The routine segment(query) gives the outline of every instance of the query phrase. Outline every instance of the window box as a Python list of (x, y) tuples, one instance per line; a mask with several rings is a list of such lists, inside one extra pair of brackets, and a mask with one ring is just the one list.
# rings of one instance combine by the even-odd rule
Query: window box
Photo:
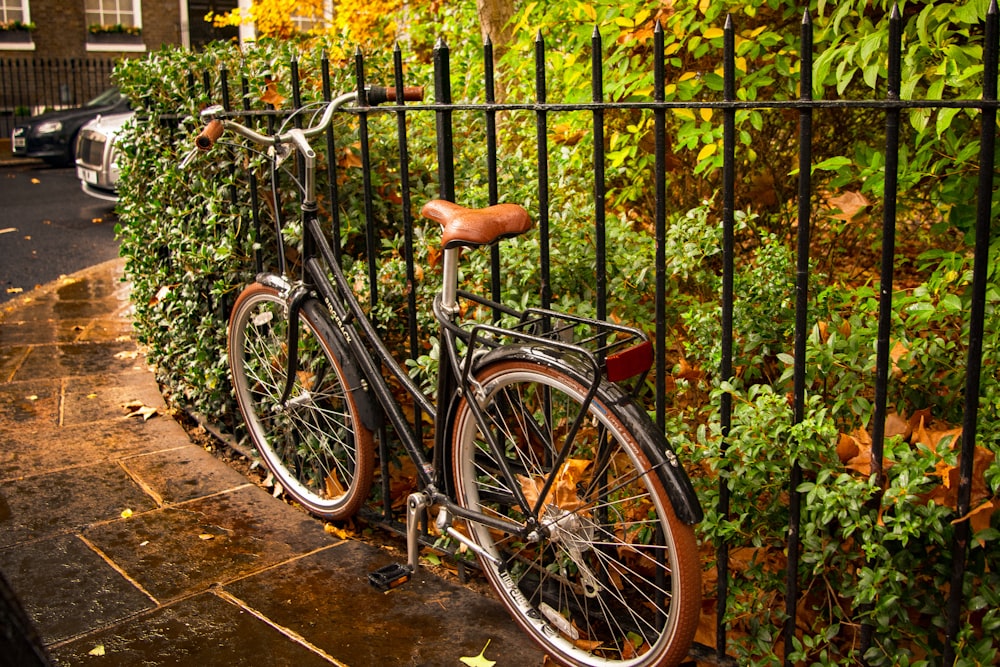
[(31, 33), (35, 28), (34, 23), (26, 23), (19, 21), (11, 21), (7, 22), (0, 22), (0, 48), (15, 48), (33, 44)]
[(87, 39), (87, 44), (99, 44), (106, 45), (115, 44), (138, 45), (144, 44), (143, 43), (141, 34), (136, 34), (109, 32), (100, 32), (98, 33), (88, 32)]
[(95, 24), (88, 27), (86, 44), (88, 51), (127, 51), (134, 52), (145, 51), (145, 45), (143, 41), (140, 28), (135, 26), (118, 24), (112, 25), (103, 25)]
[(0, 43), (32, 43), (31, 33), (29, 31), (17, 30), (2, 30), (0, 33)]

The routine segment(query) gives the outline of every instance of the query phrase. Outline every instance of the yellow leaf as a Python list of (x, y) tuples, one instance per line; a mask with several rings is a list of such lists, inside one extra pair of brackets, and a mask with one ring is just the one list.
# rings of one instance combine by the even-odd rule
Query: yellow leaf
[(696, 73), (691, 71), (687, 71), (682, 74), (677, 81), (685, 81), (696, 77)]
[(324, 530), (325, 532), (336, 536), (340, 539), (348, 539), (350, 535), (347, 531), (340, 528), (330, 523), (326, 523), (324, 526)]
[(133, 513), (134, 512), (130, 509), (126, 509), (121, 512), (121, 517), (125, 519), (132, 517)]
[(702, 108), (700, 111), (701, 118), (705, 121), (710, 121), (713, 115), (713, 110), (710, 108)]
[(479, 655), (474, 657), (461, 657), (460, 661), (464, 664), (470, 667), (493, 667), (496, 663), (485, 658), (484, 654), (490, 643), (490, 640), (488, 640), (485, 647)]
[(214, 539), (215, 536), (211, 534), (203, 533), (198, 536), (200, 540), (206, 541)]
[(40, 180), (36, 178), (33, 178), (29, 181), (33, 184), (40, 184), (41, 181)]
[(106, 652), (104, 645), (100, 644), (96, 646), (92, 650), (88, 652), (89, 655), (96, 656), (104, 656)]
[(714, 155), (717, 149), (717, 145), (713, 143), (703, 146), (696, 159), (700, 161)]
[(694, 113), (690, 109), (684, 108), (678, 108), (673, 110), (675, 115), (681, 118), (691, 120), (695, 119)]
[(704, 32), (703, 35), (705, 39), (712, 39), (724, 36), (724, 31), (719, 28), (710, 28)]

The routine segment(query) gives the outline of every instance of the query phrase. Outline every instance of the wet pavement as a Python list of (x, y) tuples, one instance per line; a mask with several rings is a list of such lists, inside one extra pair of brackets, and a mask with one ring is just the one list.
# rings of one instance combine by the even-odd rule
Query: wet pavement
[[(489, 642), (485, 655), (500, 667), (541, 665), (544, 657), (514, 625), (499, 602), (422, 570), (406, 585), (384, 594), (367, 585), (367, 573), (406, 555), (328, 533), (321, 522), (271, 496), (218, 457), (191, 441), (182, 427), (169, 416), (154, 379), (131, 335), (127, 286), (121, 282), (122, 261), (111, 260), (0, 305), (0, 569), (32, 621), (53, 662), (62, 665), (296, 665), (462, 665), (460, 658), (477, 656)], [(159, 414), (146, 420), (134, 407), (156, 408)]]

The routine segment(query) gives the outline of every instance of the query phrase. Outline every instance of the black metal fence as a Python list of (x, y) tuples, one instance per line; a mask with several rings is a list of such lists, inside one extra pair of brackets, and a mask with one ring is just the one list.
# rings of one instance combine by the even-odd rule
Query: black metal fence
[(44, 58), (0, 58), (0, 136), (9, 136), (17, 122), (46, 110), (81, 106), (110, 86), (114, 61), (107, 58), (76, 58), (66, 59)]
[[(802, 421), (806, 395), (806, 350), (809, 316), (812, 174), (813, 117), (816, 111), (829, 108), (849, 109), (884, 119), (885, 194), (879, 279), (879, 308), (872, 443), (872, 469), (877, 481), (883, 477), (887, 391), (892, 365), (890, 338), (892, 314), (901, 113), (911, 109), (960, 108), (978, 110), (982, 116), (971, 311), (967, 313), (968, 345), (965, 363), (966, 380), (955, 530), (950, 550), (951, 584), (947, 594), (947, 626), (942, 629), (940, 664), (952, 665), (961, 621), (971, 604), (963, 588), (971, 536), (969, 515), (979, 404), (991, 226), (997, 103), (998, 10), (994, 0), (985, 22), (982, 99), (935, 101), (900, 99), (901, 16), (895, 10), (890, 22), (888, 82), (884, 100), (821, 100), (812, 98), (812, 23), (807, 13), (802, 23), (800, 99), (789, 101), (748, 101), (736, 99), (735, 28), (728, 18), (724, 29), (723, 90), (720, 100), (688, 102), (665, 101), (664, 40), (658, 25), (654, 44), (655, 92), (649, 103), (620, 104), (604, 100), (600, 36), (595, 32), (592, 102), (580, 104), (551, 103), (546, 99), (545, 46), (540, 36), (536, 46), (536, 98), (528, 102), (494, 101), (492, 51), (487, 43), (484, 56), (487, 97), (486, 103), (457, 103), (452, 99), (449, 48), (441, 42), (435, 51), (433, 104), (397, 108), (402, 174), (406, 173), (407, 115), (433, 113), (436, 119), (440, 196), (455, 200), (454, 114), (482, 113), (486, 120), (486, 156), (491, 203), (499, 201), (496, 158), (498, 113), (533, 114), (537, 129), (537, 210), (533, 211), (540, 233), (541, 302), (546, 307), (552, 298), (549, 275), (550, 221), (549, 139), (554, 117), (566, 112), (590, 112), (593, 118), (596, 304), (598, 316), (608, 315), (605, 233), (605, 111), (624, 108), (648, 110), (655, 118), (655, 232), (658, 248), (662, 248), (670, 206), (664, 187), (667, 168), (666, 113), (678, 108), (719, 110), (723, 119), (722, 221), (723, 225), (721, 314), (722, 324), (720, 378), (733, 377), (733, 345), (735, 210), (737, 182), (737, 111), (752, 109), (776, 109), (797, 114), (799, 127), (796, 322), (794, 342), (794, 421)], [(797, 462), (788, 466), (789, 520), (787, 538), (785, 657), (792, 653), (801, 587), (799, 564), (802, 468)], [(656, 413), (662, 422), (667, 393), (666, 325), (666, 271), (658, 250), (656, 273)], [(718, 600), (727, 601), (729, 551), (740, 545), (720, 541), (717, 546)], [(718, 407), (722, 438), (729, 436), (733, 411), (731, 394), (723, 393)], [(726, 608), (719, 604), (716, 651), (719, 658), (725, 657), (727, 644)], [(876, 639), (880, 629), (860, 620), (860, 655)], [(723, 517), (730, 513), (729, 488), (724, 481), (720, 484), (718, 511)], [(229, 105), (228, 82), (223, 72), (220, 102)], [(404, 224), (411, 225), (408, 195), (404, 187)], [(397, 86), (403, 85), (401, 56), (396, 52)], [(362, 151), (366, 151), (366, 120), (362, 118)], [(359, 86), (363, 84), (363, 63), (358, 56)], [(377, 196), (369, 189), (366, 194), (368, 202)], [(501, 285), (497, 273), (492, 284)]]

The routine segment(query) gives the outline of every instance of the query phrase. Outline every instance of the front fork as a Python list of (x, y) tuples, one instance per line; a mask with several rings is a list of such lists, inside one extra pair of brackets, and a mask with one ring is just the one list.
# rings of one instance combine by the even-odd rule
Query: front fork
[(288, 322), (287, 351), (288, 356), (285, 383), (278, 405), (285, 406), (292, 392), (298, 371), (299, 313), (304, 302), (309, 295), (309, 291), (300, 285), (291, 289), (286, 299), (287, 317)]

